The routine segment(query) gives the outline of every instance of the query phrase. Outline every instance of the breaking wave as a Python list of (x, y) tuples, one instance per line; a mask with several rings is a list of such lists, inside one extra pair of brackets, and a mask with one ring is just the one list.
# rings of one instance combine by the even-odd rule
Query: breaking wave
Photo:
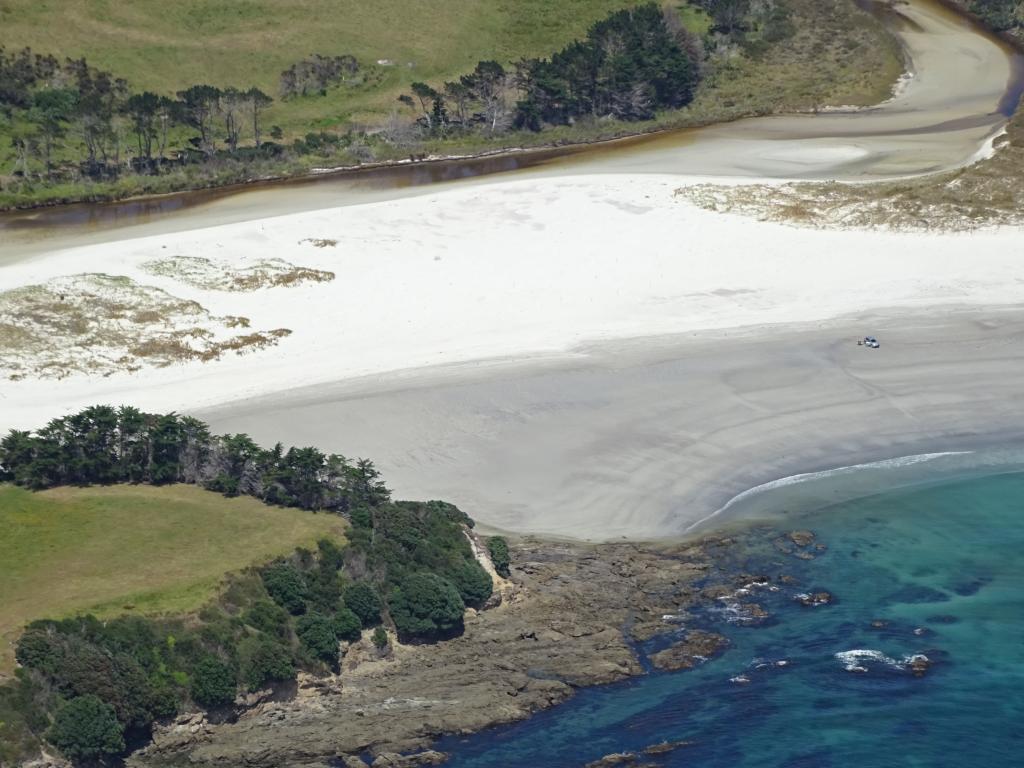
[(736, 495), (718, 509), (685, 528), (687, 534), (714, 521), (770, 515), (783, 509), (792, 511), (815, 506), (822, 507), (887, 490), (919, 484), (940, 478), (946, 481), (952, 477), (1020, 470), (1024, 465), (1024, 455), (1019, 448), (1001, 448), (989, 450), (962, 450), (915, 454), (791, 475), (757, 485)]

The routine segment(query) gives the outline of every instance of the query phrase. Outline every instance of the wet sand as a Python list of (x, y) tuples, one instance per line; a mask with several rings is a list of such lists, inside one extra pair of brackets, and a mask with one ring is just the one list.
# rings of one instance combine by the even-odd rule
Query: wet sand
[[(923, 452), (973, 449), (996, 440), (1019, 440), (1024, 432), (1024, 313), (1017, 309), (949, 310), (941, 312), (871, 314), (800, 327), (769, 327), (617, 342), (578, 348), (570, 359), (527, 362), (505, 361), (428, 369), (298, 390), (199, 413), (219, 431), (246, 432), (265, 442), (280, 440), (373, 457), (400, 498), (448, 498), (490, 528), (596, 540), (675, 537), (746, 489), (793, 474)], [(879, 336), (883, 348), (871, 351), (855, 344), (867, 332)]]

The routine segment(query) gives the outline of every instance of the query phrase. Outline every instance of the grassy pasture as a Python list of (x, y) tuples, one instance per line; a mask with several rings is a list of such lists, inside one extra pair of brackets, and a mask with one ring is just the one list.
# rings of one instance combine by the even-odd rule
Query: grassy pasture
[(0, 678), (12, 670), (13, 643), (23, 626), (31, 620), (91, 611), (101, 617), (134, 612), (143, 613), (186, 612), (200, 607), (214, 595), (224, 574), (315, 543), (321, 537), (341, 538), (346, 526), (341, 517), (267, 506), (252, 498), (229, 499), (193, 486), (119, 486), (84, 488), (62, 488), (35, 493), (5, 484), (0, 489)]

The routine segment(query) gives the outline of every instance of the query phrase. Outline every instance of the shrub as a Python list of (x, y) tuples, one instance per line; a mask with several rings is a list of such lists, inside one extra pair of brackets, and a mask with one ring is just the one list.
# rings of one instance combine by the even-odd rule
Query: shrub
[(177, 690), (169, 684), (161, 682), (152, 687), (150, 699), (150, 712), (154, 718), (169, 718), (173, 717), (178, 713), (179, 705), (179, 696)]
[(353, 642), (359, 640), (361, 636), (362, 624), (358, 616), (352, 611), (346, 607), (342, 607), (337, 612), (334, 619), (334, 629), (337, 639)]
[(387, 633), (382, 626), (377, 626), (372, 635), (372, 641), (374, 645), (379, 651), (383, 651), (389, 644)]
[(235, 698), (237, 686), (236, 674), (228, 665), (216, 658), (208, 656), (199, 662), (193, 672), (191, 686), (191, 697), (197, 703), (208, 708), (230, 704)]
[(498, 574), (506, 578), (510, 576), (510, 554), (507, 542), (503, 537), (495, 536), (487, 539), (487, 547), (494, 567)]
[(16, 661), (24, 667), (41, 671), (51, 672), (59, 662), (62, 654), (60, 650), (43, 629), (30, 629), (23, 634), (16, 645)]
[(473, 559), (462, 563), (452, 574), (452, 581), (458, 590), (463, 602), (467, 605), (479, 606), (491, 596), (493, 589), (493, 581), (490, 575)]
[(362, 625), (368, 627), (379, 623), (382, 606), (379, 596), (370, 584), (364, 581), (356, 581), (347, 588), (344, 593), (344, 600), (345, 606), (357, 615)]
[(299, 619), (296, 626), (296, 633), (303, 646), (316, 658), (330, 665), (334, 665), (337, 661), (338, 649), (338, 639), (333, 621), (329, 618), (321, 614), (311, 613)]
[(252, 605), (245, 613), (243, 619), (245, 623), (271, 636), (283, 639), (288, 635), (288, 613), (277, 604), (266, 600), (260, 600)]
[(283, 646), (267, 638), (256, 638), (250, 637), (242, 641), (238, 648), (241, 681), (251, 690), (259, 690), (271, 682), (294, 679), (295, 671), (289, 651)]
[(122, 725), (117, 719), (113, 708), (94, 695), (75, 697), (58, 710), (54, 723), (48, 734), (49, 741), (71, 760), (91, 760), (120, 753), (125, 749)]
[(323, 613), (331, 613), (340, 601), (342, 596), (342, 583), (336, 569), (326, 568), (321, 565), (305, 575), (306, 582), (308, 586), (306, 606), (307, 610)]
[(329, 539), (322, 539), (318, 541), (319, 560), (322, 569), (328, 570), (336, 572), (341, 569), (344, 563), (344, 553), (341, 547)]
[(286, 563), (281, 562), (271, 565), (262, 572), (262, 578), (268, 593), (275, 602), (291, 613), (296, 615), (305, 612), (305, 601), (308, 590), (304, 577), (296, 568)]
[(401, 585), (393, 590), (388, 603), (391, 615), (400, 637), (435, 639), (454, 634), (462, 629), (462, 620), (465, 607), (457, 589), (447, 580), (435, 574), (423, 572), (414, 574), (404, 580)]
[(350, 514), (350, 520), (353, 526), (357, 528), (368, 528), (372, 527), (372, 516), (370, 510), (363, 505), (352, 510)]

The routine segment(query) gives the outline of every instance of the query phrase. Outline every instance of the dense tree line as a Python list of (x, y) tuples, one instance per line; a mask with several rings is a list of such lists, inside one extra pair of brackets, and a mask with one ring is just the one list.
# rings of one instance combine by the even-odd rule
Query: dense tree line
[(692, 100), (699, 74), (699, 64), (694, 53), (678, 35), (674, 35), (666, 22), (665, 13), (657, 4), (648, 4), (617, 12), (592, 27), (584, 40), (573, 43), (547, 59), (528, 60), (518, 66), (517, 83), (523, 94), (516, 107), (515, 124), (538, 131), (543, 124), (566, 124), (581, 116), (610, 117), (627, 120), (650, 119), (657, 110), (680, 108)]
[(328, 88), (356, 74), (360, 68), (355, 56), (347, 55), (330, 57), (314, 54), (284, 70), (280, 77), (280, 91), (282, 98), (314, 94), (325, 95)]
[(360, 460), (353, 463), (338, 454), (327, 455), (315, 448), (263, 449), (245, 434), (213, 436), (207, 425), (197, 419), (170, 414), (149, 414), (130, 407), (93, 406), (73, 415), (55, 419), (38, 432), (11, 430), (0, 442), (0, 478), (34, 490), (57, 486), (120, 483), (166, 484), (179, 482), (198, 485), (229, 496), (248, 495), (274, 505), (348, 513), (359, 507), (371, 507), (385, 502), (391, 497), (371, 461)]
[(35, 161), (41, 161), (47, 178), (54, 177), (58, 146), (76, 142), (83, 150), (75, 172), (94, 178), (114, 178), (126, 168), (142, 172), (155, 172), (168, 161), (170, 130), (180, 126), (197, 130), (199, 134), (178, 149), (177, 162), (189, 162), (212, 156), (216, 150), (215, 136), (221, 136), (229, 154), (237, 153), (244, 126), (259, 148), (262, 141), (261, 118), (273, 99), (258, 89), (219, 88), (199, 83), (172, 96), (147, 92), (132, 92), (127, 81), (90, 66), (85, 59), (59, 61), (53, 56), (35, 54), (29, 49), (8, 53), (0, 46), (0, 110), (15, 122), (17, 128), (12, 139), (17, 158), (14, 174), (29, 177)]
[(969, 8), (976, 15), (996, 30), (1001, 31), (1010, 31), (1020, 34), (1024, 28), (1024, 0), (970, 0)]
[[(755, 55), (794, 34), (786, 0), (689, 0), (708, 16), (710, 27), (704, 40), (686, 30), (676, 9), (652, 2), (615, 12), (591, 26), (586, 36), (547, 57), (521, 60), (510, 70), (495, 61), (480, 61), (473, 72), (437, 88), (425, 82), (412, 82), (411, 91), (398, 99), (417, 115), (416, 124), (421, 132), (434, 137), (476, 130), (492, 136), (512, 128), (540, 131), (546, 127), (571, 124), (583, 119), (649, 120), (660, 110), (678, 109), (691, 102), (714, 50), (726, 59), (739, 49)], [(393, 125), (385, 134), (400, 141), (410, 138)]]
[(657, 110), (680, 108), (691, 101), (700, 75), (700, 53), (696, 43), (681, 25), (668, 21), (676, 11), (664, 10), (653, 2), (617, 12), (592, 26), (583, 40), (574, 42), (547, 58), (528, 59), (518, 62), (511, 73), (496, 61), (481, 61), (472, 72), (438, 90), (423, 82), (412, 83), (412, 92), (399, 100), (420, 113), (419, 123), (430, 133), (437, 134), (480, 126), (491, 135), (512, 126), (538, 131), (546, 125), (569, 124), (582, 117), (639, 120), (652, 118)]
[(510, 574), (510, 553), (507, 541), (503, 537), (497, 536), (492, 536), (487, 541), (488, 550), (493, 565), (497, 573), (502, 576), (507, 578)]
[[(245, 435), (212, 436), (204, 422), (171, 414), (147, 414), (132, 408), (95, 407), (55, 420), (37, 432), (11, 431), (0, 443), (1, 478), (38, 489), (65, 484), (191, 482), (228, 494), (245, 493), (273, 503), (344, 514), (352, 523), (346, 543), (320, 540), (316, 551), (302, 550), (258, 569), (234, 577), (220, 597), (191, 619), (124, 617), (102, 622), (91, 616), (33, 622), (17, 642), (16, 657), (20, 666), (16, 681), (0, 689), (0, 714), (16, 718), (26, 732), (45, 738), (72, 760), (86, 762), (122, 753), (126, 745), (146, 740), (153, 722), (170, 718), (189, 706), (229, 711), (239, 695), (294, 681), (297, 670), (337, 670), (342, 643), (358, 641), (368, 629), (373, 647), (385, 653), (393, 635), (406, 642), (437, 642), (461, 633), (466, 606), (483, 608), (493, 593), (492, 579), (476, 560), (466, 534), (474, 522), (455, 506), (442, 502), (394, 502), (369, 461), (355, 463), (308, 448), (262, 450)], [(508, 549), (502, 540), (490, 539), (488, 545), (501, 572), (508, 573)]]

